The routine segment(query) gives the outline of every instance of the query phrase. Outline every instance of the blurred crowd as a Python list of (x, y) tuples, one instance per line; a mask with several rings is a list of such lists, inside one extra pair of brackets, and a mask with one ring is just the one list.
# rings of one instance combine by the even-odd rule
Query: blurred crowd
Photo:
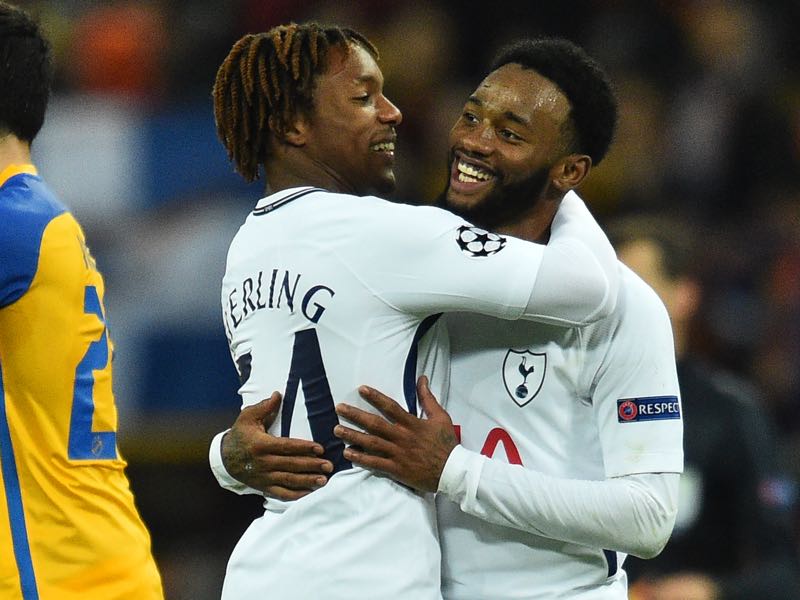
[[(365, 33), (379, 47), (387, 94), (404, 112), (398, 151), (399, 200), (431, 203), (445, 184), (448, 128), (499, 46), (517, 37), (540, 34), (564, 36), (584, 46), (611, 73), (621, 104), (621, 121), (612, 151), (581, 191), (601, 223), (634, 213), (669, 215), (698, 235), (694, 267), (705, 291), (690, 342), (693, 351), (751, 381), (761, 392), (761, 409), (777, 428), (782, 459), (795, 478), (800, 478), (800, 69), (800, 46), (796, 42), (800, 4), (791, 1), (681, 0), (575, 0), (571, 2), (331, 0), (45, 0), (19, 2), (39, 16), (54, 44), (57, 66), (56, 96), (34, 153), (41, 172), (81, 219), (107, 281), (122, 435), (145, 518), (151, 513), (156, 550), (168, 548), (158, 541), (158, 509), (146, 506), (153, 496), (145, 467), (137, 485), (137, 465), (205, 467), (205, 445), (213, 432), (228, 424), (238, 408), (235, 374), (226, 347), (219, 310), (219, 288), (228, 241), (263, 189), (263, 181), (247, 186), (234, 174), (215, 135), (210, 95), (214, 74), (233, 42), (246, 32), (263, 31), (281, 22), (311, 20), (347, 25)], [(192, 488), (199, 496), (217, 493), (209, 476)], [(173, 481), (161, 473), (159, 495)]]

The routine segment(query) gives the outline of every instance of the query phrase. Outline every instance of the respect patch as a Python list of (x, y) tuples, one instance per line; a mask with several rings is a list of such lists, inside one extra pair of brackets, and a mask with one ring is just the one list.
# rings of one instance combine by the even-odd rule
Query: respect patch
[(676, 396), (659, 396), (657, 397), (633, 398), (617, 400), (618, 422), (624, 423), (659, 420), (680, 419), (680, 404)]

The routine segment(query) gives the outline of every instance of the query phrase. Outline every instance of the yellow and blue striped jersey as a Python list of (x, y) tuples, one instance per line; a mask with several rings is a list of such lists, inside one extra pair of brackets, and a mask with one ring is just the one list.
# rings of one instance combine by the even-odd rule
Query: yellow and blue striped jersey
[(47, 188), (32, 165), (13, 165), (0, 172), (0, 598), (7, 600), (162, 600), (160, 577), (150, 551), (150, 537), (136, 510), (116, 441), (117, 417), (112, 388), (111, 357), (114, 348), (108, 336), (103, 305), (104, 282), (85, 243), (84, 233), (75, 219)]

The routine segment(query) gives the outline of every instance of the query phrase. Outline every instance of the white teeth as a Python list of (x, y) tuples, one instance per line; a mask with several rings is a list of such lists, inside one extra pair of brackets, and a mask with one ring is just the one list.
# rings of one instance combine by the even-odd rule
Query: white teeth
[(380, 142), (382, 143), (375, 144), (371, 146), (371, 150), (379, 152), (384, 151), (392, 152), (395, 150), (395, 146), (394, 142)]
[[(492, 178), (492, 174), (489, 172), (469, 164), (463, 161), (459, 161), (457, 164), (457, 168), (459, 172), (459, 181), (467, 181), (472, 182), (479, 181), (487, 181)], [(462, 175), (466, 177), (462, 180)]]
[(479, 180), (473, 177), (467, 175), (461, 172), (459, 172), (457, 176), (459, 182), (465, 182), (474, 183), (479, 181)]

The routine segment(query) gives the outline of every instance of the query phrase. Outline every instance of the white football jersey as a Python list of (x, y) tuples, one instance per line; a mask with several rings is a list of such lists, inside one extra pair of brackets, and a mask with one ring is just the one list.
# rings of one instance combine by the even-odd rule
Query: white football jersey
[(321, 598), (423, 600), (440, 598), (440, 557), (432, 494), (418, 494), (392, 481), (351, 465), (342, 455), (343, 445), (331, 432), (338, 420), (333, 406), (341, 401), (375, 412), (356, 392), (361, 383), (374, 386), (418, 414), (415, 384), (420, 365), (440, 395), (448, 368), (448, 350), (443, 327), (428, 333), (424, 349), (418, 344), (442, 311), (474, 310), (502, 318), (519, 318), (528, 304), (544, 247), (478, 230), (450, 213), (431, 207), (411, 207), (371, 197), (357, 197), (310, 188), (293, 188), (262, 199), (231, 242), (222, 291), (222, 306), (231, 352), (243, 382), (240, 392), (245, 405), (256, 403), (285, 383), (281, 412), (270, 433), (319, 441), (336, 472), (325, 487), (293, 503), (267, 499), (265, 514), (250, 526), (230, 557), (222, 598), (239, 600), (268, 597), (303, 600)]
[[(552, 476), (569, 479), (594, 480), (641, 473), (682, 471), (682, 425), (671, 329), (665, 308), (652, 290), (622, 264), (617, 306), (610, 316), (584, 328), (565, 328), (527, 322), (511, 323), (476, 315), (445, 315), (450, 334), (452, 363), (448, 408), (466, 449)], [(443, 596), (449, 600), (553, 599), (626, 600), (627, 586), (622, 564), (626, 555), (542, 537), (514, 528), (494, 524), (461, 511), (457, 504), (439, 494), (437, 505), (443, 557)], [(517, 494), (522, 505), (529, 490), (519, 489)], [(489, 516), (497, 508), (481, 506)], [(479, 495), (474, 502), (487, 501)]]

